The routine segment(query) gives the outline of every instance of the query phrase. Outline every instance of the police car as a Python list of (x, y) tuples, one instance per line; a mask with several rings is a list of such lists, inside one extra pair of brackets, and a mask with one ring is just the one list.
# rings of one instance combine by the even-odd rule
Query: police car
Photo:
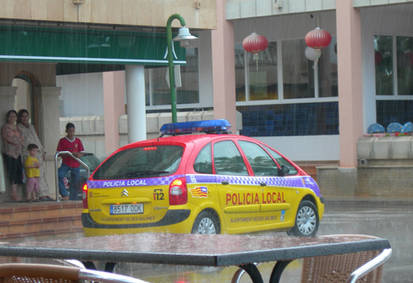
[(315, 236), (324, 212), (324, 205), (317, 182), (298, 166), (274, 149), (260, 141), (246, 136), (228, 134), (230, 124), (225, 120), (208, 120), (168, 124), (162, 125), (160, 138), (133, 143), (120, 148), (103, 161), (90, 177), (83, 189), (83, 200), (82, 223), (86, 235), (98, 235), (145, 232), (198, 233), (204, 234), (243, 233), (270, 230), (288, 231), (289, 235), (302, 236)]

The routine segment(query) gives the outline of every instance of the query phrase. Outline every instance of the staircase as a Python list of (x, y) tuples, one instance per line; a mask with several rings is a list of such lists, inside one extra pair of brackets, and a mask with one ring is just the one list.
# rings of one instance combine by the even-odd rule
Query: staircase
[(5, 202), (1, 204), (0, 213), (0, 239), (6, 239), (51, 235), (82, 232), (82, 226), (81, 221), (82, 201), (68, 201), (60, 202), (48, 201), (46, 202)]

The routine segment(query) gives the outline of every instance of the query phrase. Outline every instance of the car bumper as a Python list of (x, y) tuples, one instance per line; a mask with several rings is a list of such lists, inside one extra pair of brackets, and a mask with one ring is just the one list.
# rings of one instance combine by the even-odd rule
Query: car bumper
[(162, 219), (156, 222), (146, 223), (113, 224), (103, 224), (95, 222), (88, 212), (83, 212), (81, 218), (85, 233), (88, 236), (126, 233), (143, 232), (160, 232), (183, 233), (188, 233), (192, 230), (189, 224), (189, 219), (191, 212), (191, 210), (181, 209), (179, 210), (169, 210)]

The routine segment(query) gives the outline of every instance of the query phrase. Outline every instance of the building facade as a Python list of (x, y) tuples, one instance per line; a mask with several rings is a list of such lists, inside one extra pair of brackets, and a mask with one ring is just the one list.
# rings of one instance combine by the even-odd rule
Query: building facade
[[(337, 165), (319, 173), (319, 180), (327, 193), (354, 194), (358, 188), (358, 143), (370, 124), (377, 122), (386, 125), (395, 121), (402, 123), (413, 120), (413, 87), (410, 72), (413, 29), (409, 25), (413, 8), (413, 1), (333, 0), (274, 0), (180, 1), (171, 5), (168, 0), (159, 5), (150, 1), (142, 6), (141, 1), (124, 0), (114, 3), (109, 0), (20, 1), (26, 8), (11, 1), (1, 1), (8, 8), (1, 12), (2, 24), (7, 39), (12, 34), (17, 39), (31, 33), (27, 27), (40, 31), (58, 29), (60, 34), (66, 32), (71, 35), (55, 38), (61, 42), (80, 42), (73, 49), (84, 51), (79, 45), (89, 50), (88, 56), (66, 59), (71, 49), (36, 62), (28, 58), (10, 57), (6, 49), (1, 55), (0, 88), (2, 95), (1, 113), (5, 113), (17, 101), (30, 101), (34, 120), (48, 151), (53, 155), (59, 134), (59, 117), (86, 116), (104, 116), (104, 146), (99, 147), (103, 155), (107, 155), (122, 144), (119, 122), (127, 113), (129, 142), (146, 138), (146, 134), (154, 124), (147, 121), (147, 114), (169, 117), (170, 106), (169, 87), (166, 79), (165, 45), (161, 44), (166, 22), (170, 14), (179, 13), (184, 17), (188, 26), (200, 39), (184, 52), (177, 45), (176, 69), (180, 71), (177, 90), (179, 119), (193, 119), (199, 112), (213, 111), (215, 118), (226, 118), (243, 134), (259, 138), (299, 162), (315, 162), (328, 161)], [(333, 38), (329, 46), (322, 49), (317, 66), (305, 56), (305, 34), (317, 27), (327, 30)], [(263, 35), (269, 40), (268, 48), (256, 56), (248, 53), (242, 48), (242, 39), (254, 32)], [(29, 81), (31, 99), (17, 99), (12, 82), (15, 78)], [(112, 50), (116, 38), (117, 50), (124, 50), (116, 56), (106, 50)], [(144, 40), (145, 34), (151, 34), (150, 41)], [(323, 177), (335, 182), (323, 182)], [(237, 113), (243, 114), (237, 121)]]

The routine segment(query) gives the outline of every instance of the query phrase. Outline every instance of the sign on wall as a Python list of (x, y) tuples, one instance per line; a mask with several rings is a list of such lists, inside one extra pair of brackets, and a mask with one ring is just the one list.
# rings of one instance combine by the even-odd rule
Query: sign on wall
[[(93, 30), (85, 28), (57, 28), (9, 25), (11, 26), (0, 26), (0, 61), (19, 61), (42, 62), (77, 63), (133, 64), (148, 65), (167, 65), (167, 58), (165, 53), (167, 49), (166, 38), (166, 33), (147, 33), (132, 31), (106, 30)], [(175, 64), (185, 64), (185, 49), (174, 43), (175, 56)]]

